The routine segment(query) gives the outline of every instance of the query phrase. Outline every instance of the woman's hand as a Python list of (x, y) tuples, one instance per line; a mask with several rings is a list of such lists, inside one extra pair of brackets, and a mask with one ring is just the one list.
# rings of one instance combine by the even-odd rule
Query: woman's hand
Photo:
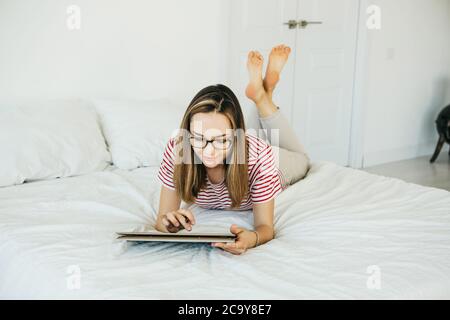
[[(195, 218), (193, 214), (190, 210), (184, 209), (178, 209), (178, 210), (165, 213), (157, 217), (159, 221), (162, 224), (165, 230), (161, 230), (159, 231), (175, 233), (183, 229), (190, 231), (192, 230), (192, 227), (195, 223)], [(155, 224), (158, 226), (160, 223)]]
[(236, 238), (235, 242), (228, 243), (216, 242), (211, 243), (212, 247), (217, 247), (222, 249), (233, 254), (239, 255), (247, 251), (247, 249), (255, 247), (256, 241), (256, 234), (252, 231), (250, 231), (244, 228), (238, 227), (237, 225), (233, 224), (230, 229), (231, 233), (236, 234)]

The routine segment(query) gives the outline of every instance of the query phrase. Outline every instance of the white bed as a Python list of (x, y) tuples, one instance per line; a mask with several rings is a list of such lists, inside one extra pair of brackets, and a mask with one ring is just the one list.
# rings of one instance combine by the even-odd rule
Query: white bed
[[(350, 299), (450, 298), (450, 192), (408, 183), (399, 180), (375, 175), (325, 162), (315, 162), (306, 178), (285, 190), (276, 200), (275, 221), (276, 239), (240, 255), (236, 256), (205, 244), (167, 243), (149, 243), (132, 245), (114, 240), (114, 232), (132, 229), (153, 222), (158, 206), (160, 186), (156, 178), (157, 166), (126, 171), (111, 167), (106, 170), (74, 177), (34, 182), (0, 188), (0, 298), (191, 299)], [(232, 223), (252, 228), (252, 212), (209, 211), (192, 206), (199, 225), (210, 223), (226, 228)], [(72, 287), (74, 276), (78, 276), (80, 287)]]

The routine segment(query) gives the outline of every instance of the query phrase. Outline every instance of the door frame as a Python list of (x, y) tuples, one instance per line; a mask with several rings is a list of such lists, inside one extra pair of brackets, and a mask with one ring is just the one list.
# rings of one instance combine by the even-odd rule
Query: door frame
[(369, 5), (369, 0), (359, 0), (358, 4), (359, 8), (357, 32), (355, 63), (353, 82), (353, 92), (351, 114), (351, 122), (348, 165), (353, 168), (364, 168), (364, 135), (367, 94), (367, 86), (368, 82), (367, 78), (368, 74), (368, 66), (367, 68), (369, 49), (369, 42), (368, 35), (369, 31), (366, 25), (367, 15), (366, 11)]
[[(367, 93), (367, 85), (368, 67), (367, 67), (369, 48), (369, 41), (368, 37), (369, 31), (366, 25), (367, 15), (366, 11), (369, 5), (369, 0), (358, 0), (357, 34), (356, 39), (353, 84), (351, 113), (348, 158), (348, 162), (347, 166), (354, 168), (364, 168), (364, 134)], [(222, 5), (228, 14), (229, 22), (231, 26), (231, 3), (228, 2)], [(230, 80), (230, 68), (226, 67), (225, 76), (228, 83)], [(227, 64), (230, 64), (230, 57), (228, 52), (229, 48), (229, 40), (227, 44), (228, 49), (226, 58)], [(229, 30), (227, 35), (230, 36)]]

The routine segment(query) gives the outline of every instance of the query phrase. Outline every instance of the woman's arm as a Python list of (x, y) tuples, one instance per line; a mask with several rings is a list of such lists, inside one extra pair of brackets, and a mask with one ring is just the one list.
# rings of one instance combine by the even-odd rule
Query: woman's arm
[(169, 212), (176, 211), (180, 208), (181, 199), (175, 190), (170, 189), (162, 185), (160, 195), (159, 207), (158, 214), (156, 222), (155, 227), (158, 231), (168, 232), (167, 227), (162, 223), (162, 218), (165, 214)]
[(265, 243), (273, 239), (275, 235), (273, 225), (274, 209), (274, 205), (275, 199), (270, 199), (272, 200), (262, 203), (254, 203), (253, 208), (254, 220), (254, 224), (255, 230), (258, 234), (259, 238), (258, 245)]

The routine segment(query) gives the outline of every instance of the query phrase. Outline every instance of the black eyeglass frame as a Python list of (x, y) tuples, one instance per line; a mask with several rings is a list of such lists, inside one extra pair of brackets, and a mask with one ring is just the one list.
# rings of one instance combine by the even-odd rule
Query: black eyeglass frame
[(190, 132), (189, 137), (190, 143), (193, 148), (200, 149), (205, 149), (210, 142), (215, 150), (229, 150), (233, 143), (233, 139), (227, 139), (227, 141), (230, 141), (230, 145), (225, 148), (218, 148), (214, 145), (214, 141), (217, 141), (217, 138), (209, 139), (205, 139), (204, 137), (200, 138), (202, 139), (203, 146), (201, 147), (195, 147), (191, 141), (191, 140), (197, 138), (191, 133)]

